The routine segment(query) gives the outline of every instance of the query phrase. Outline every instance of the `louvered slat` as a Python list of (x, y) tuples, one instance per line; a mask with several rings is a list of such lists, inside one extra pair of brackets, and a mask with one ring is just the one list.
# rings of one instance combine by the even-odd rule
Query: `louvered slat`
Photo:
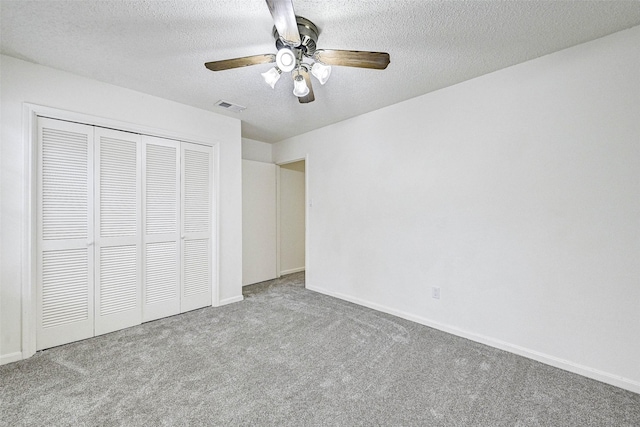
[(184, 248), (183, 264), (184, 272), (183, 297), (189, 297), (201, 294), (208, 294), (210, 285), (209, 264), (209, 239), (193, 240), (185, 241)]
[(43, 127), (42, 132), (41, 152), (42, 160), (42, 201), (42, 239), (47, 240), (70, 239), (86, 239), (88, 223), (88, 204), (87, 200), (88, 182), (87, 178), (88, 144), (88, 139), (86, 134), (54, 129)]
[(100, 233), (101, 237), (135, 236), (137, 231), (137, 166), (137, 149), (135, 141), (121, 140), (102, 136), (100, 140)]
[(146, 248), (145, 271), (146, 280), (145, 285), (146, 292), (145, 303), (152, 304), (172, 299), (177, 297), (177, 286), (178, 282), (176, 261), (178, 247), (177, 242), (161, 242), (157, 243), (147, 243)]
[(197, 232), (208, 232), (210, 228), (210, 164), (211, 160), (208, 152), (186, 149), (183, 151), (184, 159), (184, 192), (184, 230), (186, 233)]
[(42, 327), (46, 329), (65, 324), (87, 319), (89, 314), (89, 305), (88, 258), (87, 249), (72, 249), (68, 250), (45, 251), (42, 255)]
[(100, 252), (100, 304), (99, 311), (101, 316), (103, 316), (134, 309), (136, 308), (137, 302), (138, 284), (137, 280), (137, 249), (135, 245), (119, 246), (102, 248)]
[(177, 218), (178, 204), (176, 173), (176, 162), (177, 150), (172, 147), (146, 144), (146, 194), (145, 198), (146, 206), (146, 234), (157, 234), (177, 232), (178, 228)]

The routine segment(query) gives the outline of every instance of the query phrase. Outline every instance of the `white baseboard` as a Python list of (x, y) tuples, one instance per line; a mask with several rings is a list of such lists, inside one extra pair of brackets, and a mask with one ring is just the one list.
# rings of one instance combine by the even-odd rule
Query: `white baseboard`
[(306, 288), (310, 290), (334, 297), (392, 315), (424, 325), (445, 332), (525, 357), (589, 378), (640, 394), (640, 382), (569, 361), (486, 336), (461, 329), (402, 311), (337, 292), (330, 291), (323, 288), (307, 284)]
[(280, 276), (296, 273), (298, 272), (305, 271), (305, 266), (297, 268), (282, 271), (280, 272)]
[(10, 353), (5, 355), (1, 355), (0, 358), (0, 365), (2, 365), (18, 361), (23, 359), (23, 357), (22, 352), (13, 352), (15, 353)]
[(242, 295), (238, 295), (238, 296), (228, 298), (220, 300), (217, 306), (222, 306), (233, 303), (242, 301), (244, 299)]

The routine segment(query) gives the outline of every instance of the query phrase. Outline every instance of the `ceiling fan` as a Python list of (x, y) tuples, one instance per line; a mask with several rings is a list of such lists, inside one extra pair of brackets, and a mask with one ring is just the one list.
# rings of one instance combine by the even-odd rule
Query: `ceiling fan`
[(273, 88), (283, 72), (291, 72), (294, 84), (293, 93), (298, 99), (300, 103), (309, 103), (315, 100), (309, 73), (316, 77), (323, 86), (331, 75), (331, 65), (376, 69), (385, 69), (390, 62), (389, 53), (361, 51), (317, 49), (317, 43), (319, 31), (315, 24), (306, 18), (294, 14), (293, 0), (265, 0), (274, 20), (273, 34), (278, 54), (263, 54), (210, 62), (205, 63), (206, 68), (213, 71), (219, 71), (253, 65), (276, 62), (275, 66), (262, 75), (266, 83)]

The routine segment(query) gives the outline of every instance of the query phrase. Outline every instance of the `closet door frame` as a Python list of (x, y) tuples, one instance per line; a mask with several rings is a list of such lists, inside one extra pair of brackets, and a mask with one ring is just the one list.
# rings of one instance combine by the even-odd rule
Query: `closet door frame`
[(24, 163), (27, 178), (23, 184), (25, 223), (26, 225), (22, 231), (24, 245), (20, 249), (23, 260), (21, 276), (22, 289), (21, 293), (22, 331), (21, 342), (22, 360), (32, 356), (36, 353), (37, 309), (37, 215), (38, 200), (37, 187), (38, 155), (38, 117), (43, 117), (114, 129), (208, 146), (213, 147), (213, 197), (212, 246), (212, 306), (220, 306), (219, 285), (219, 219), (220, 215), (218, 202), (219, 188), (219, 140), (197, 140), (179, 133), (132, 123), (35, 104), (23, 103), (22, 115), (23, 119), (23, 138), (25, 142)]

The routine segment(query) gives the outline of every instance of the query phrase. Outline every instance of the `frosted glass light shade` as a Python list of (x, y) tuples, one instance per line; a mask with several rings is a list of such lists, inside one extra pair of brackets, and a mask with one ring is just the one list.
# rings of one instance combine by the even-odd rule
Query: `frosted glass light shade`
[(309, 94), (309, 88), (308, 88), (304, 79), (302, 75), (297, 75), (294, 79), (294, 87), (293, 94), (297, 97), (303, 97)]
[(291, 72), (295, 68), (296, 64), (296, 58), (294, 52), (287, 48), (281, 48), (278, 52), (276, 56), (276, 63), (279, 69), (285, 72)]
[(267, 71), (268, 72), (261, 73), (266, 83), (270, 85), (273, 89), (274, 88), (281, 75), (281, 71), (278, 68), (274, 67)]
[(323, 85), (326, 83), (331, 73), (331, 67), (317, 62), (315, 62), (311, 68), (311, 72), (313, 76), (317, 78), (319, 82)]

